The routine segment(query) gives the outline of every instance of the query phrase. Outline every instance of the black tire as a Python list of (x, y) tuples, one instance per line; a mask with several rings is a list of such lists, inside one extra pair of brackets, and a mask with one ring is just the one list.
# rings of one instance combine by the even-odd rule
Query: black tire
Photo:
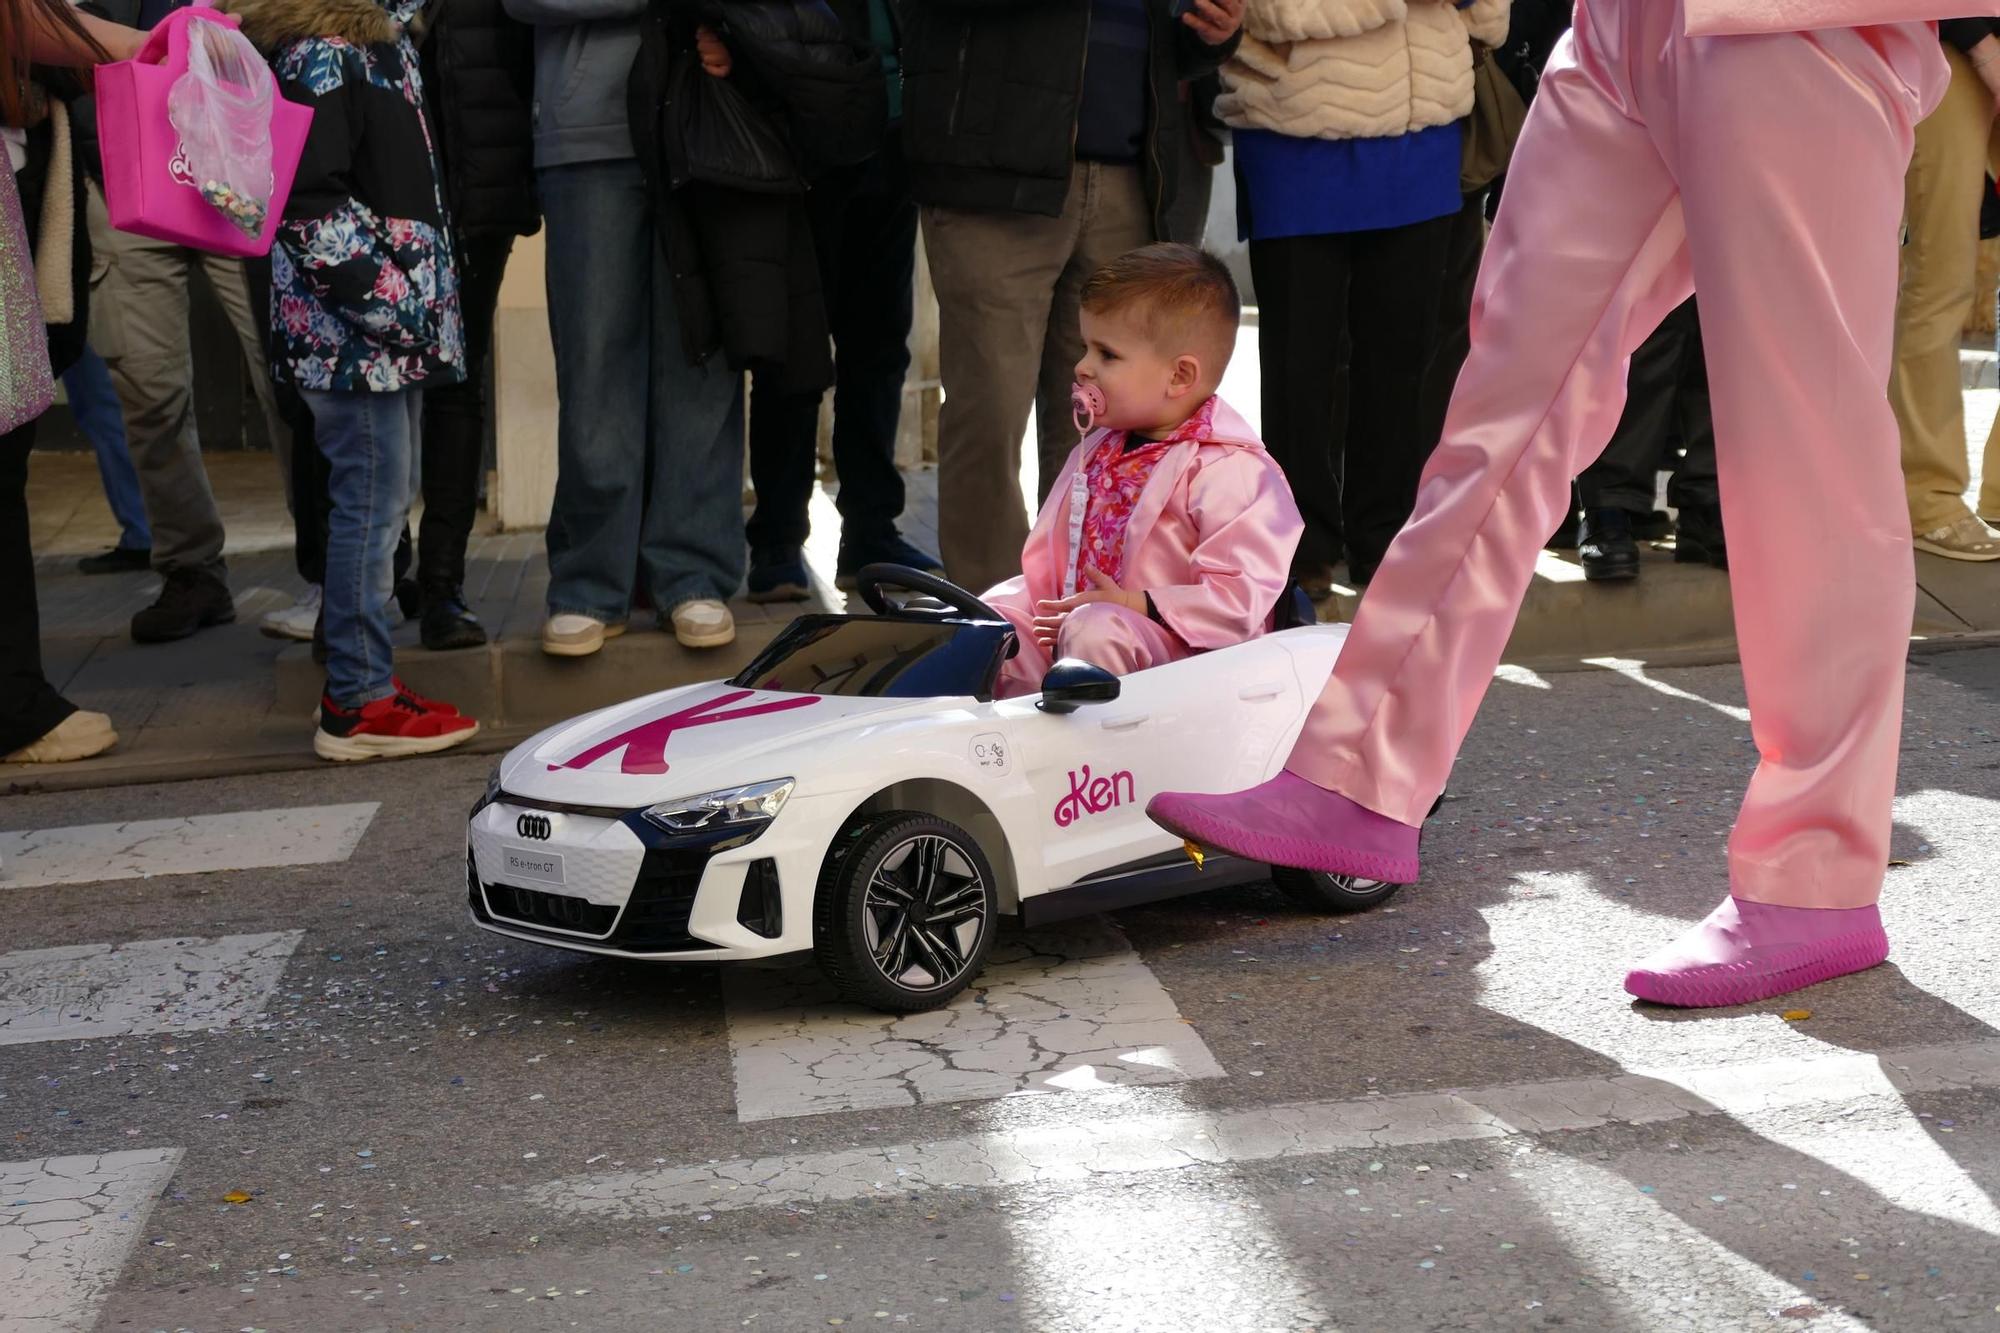
[[(857, 817), (836, 840), (825, 861), (815, 895), (813, 949), (816, 962), (845, 999), (883, 1011), (909, 1013), (941, 1007), (965, 989), (982, 968), (991, 948), (999, 908), (994, 874), (975, 837), (953, 823), (922, 812), (894, 811)], [(923, 896), (922, 905), (940, 914), (917, 923), (893, 899), (898, 894)]]
[(1334, 914), (1350, 914), (1372, 909), (1389, 900), (1403, 886), (1361, 877), (1275, 866), (1271, 868), (1273, 883), (1290, 899), (1302, 906), (1315, 911)]

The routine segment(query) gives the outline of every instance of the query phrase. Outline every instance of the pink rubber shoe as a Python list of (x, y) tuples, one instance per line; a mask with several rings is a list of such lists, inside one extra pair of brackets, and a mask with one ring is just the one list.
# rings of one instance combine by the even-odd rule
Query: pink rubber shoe
[(1743, 900), (1730, 896), (1703, 921), (1629, 971), (1624, 984), (1628, 993), (1649, 1002), (1682, 1007), (1716, 1007), (1751, 1003), (1874, 966), (1886, 958), (1890, 948), (1876, 908), (1826, 909), (1788, 907)]
[(1286, 770), (1255, 788), (1228, 794), (1161, 793), (1148, 802), (1147, 814), (1157, 823), (1185, 839), (1253, 861), (1407, 884), (1419, 879), (1419, 830), (1378, 814)]

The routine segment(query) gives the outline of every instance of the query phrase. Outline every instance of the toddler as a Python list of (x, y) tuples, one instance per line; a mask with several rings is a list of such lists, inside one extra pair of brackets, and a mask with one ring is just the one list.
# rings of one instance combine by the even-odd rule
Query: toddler
[(1191, 246), (1162, 243), (1129, 252), (1098, 270), (1080, 298), (1085, 349), (1073, 395), (1084, 437), (1059, 475), (1023, 549), (1023, 574), (988, 590), (983, 599), (1016, 625), (1021, 649), (1001, 670), (997, 694), (1007, 698), (1036, 692), (1054, 659), (1073, 656), (1121, 675), (1247, 640), (1267, 630), (1304, 525), (1284, 475), (1243, 418), (1215, 394), (1234, 346), (1241, 305), (1233, 280), (1221, 261)]

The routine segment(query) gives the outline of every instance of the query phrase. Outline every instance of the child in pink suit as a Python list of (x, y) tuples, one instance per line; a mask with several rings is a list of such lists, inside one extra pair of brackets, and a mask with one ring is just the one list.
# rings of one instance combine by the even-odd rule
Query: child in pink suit
[(986, 592), (983, 600), (1014, 623), (1020, 634), (1020, 651), (1002, 667), (997, 694), (1009, 698), (1035, 692), (1055, 658), (1077, 658), (1122, 675), (1247, 640), (1267, 630), (1304, 525), (1284, 476), (1246, 422), (1214, 393), (1233, 348), (1240, 307), (1233, 281), (1222, 263), (1192, 247), (1162, 243), (1131, 252), (1102, 268), (1085, 287), (1080, 318), (1087, 349), (1077, 368), (1079, 414), (1093, 421), (1057, 479), (1023, 549), (1023, 574)]

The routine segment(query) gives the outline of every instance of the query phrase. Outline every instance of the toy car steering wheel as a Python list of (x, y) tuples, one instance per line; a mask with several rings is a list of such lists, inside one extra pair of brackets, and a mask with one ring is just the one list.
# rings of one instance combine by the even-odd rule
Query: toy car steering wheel
[(864, 566), (857, 574), (857, 591), (869, 608), (879, 615), (922, 615), (926, 613), (890, 601), (884, 591), (894, 589), (932, 598), (945, 604), (946, 610), (968, 618), (1006, 623), (1006, 618), (968, 591), (942, 578), (908, 567), (885, 562)]

